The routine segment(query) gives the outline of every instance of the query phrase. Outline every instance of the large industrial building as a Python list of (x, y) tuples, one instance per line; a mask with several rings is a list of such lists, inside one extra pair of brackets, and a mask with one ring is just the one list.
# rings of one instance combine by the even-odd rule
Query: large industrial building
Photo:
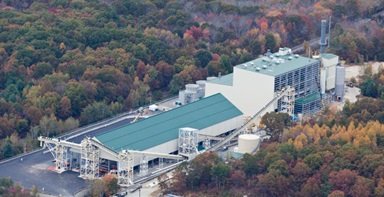
[(179, 134), (179, 129), (187, 127), (197, 129), (197, 134), (207, 136), (215, 137), (239, 127), (243, 122), (242, 113), (221, 94), (216, 94), (187, 105), (159, 114), (147, 119), (131, 124), (101, 135), (96, 136), (96, 140), (116, 152), (123, 150), (132, 150), (145, 151), (159, 153), (173, 153), (177, 151), (178, 147), (177, 143)]
[(321, 93), (323, 101), (328, 102), (335, 100), (340, 101), (344, 98), (345, 71), (345, 67), (341, 66), (339, 62), (339, 57), (333, 54), (327, 53), (323, 53), (315, 56), (313, 58), (320, 60), (321, 64), (320, 73), (320, 81)]
[[(178, 104), (175, 108), (150, 117), (82, 140), (80, 144), (63, 140), (39, 137), (40, 141), (52, 152), (56, 162), (55, 171), (62, 172), (68, 170), (79, 170), (81, 177), (87, 179), (97, 178), (108, 172), (113, 172), (117, 174), (120, 185), (127, 186), (134, 184), (135, 177), (148, 176), (150, 166), (157, 168), (163, 168), (164, 161), (192, 159), (201, 149), (215, 150), (224, 145), (231, 142), (233, 138), (241, 133), (250, 125), (260, 120), (261, 116), (267, 112), (273, 111), (284, 112), (291, 114), (311, 114), (321, 109), (322, 99), (336, 96), (341, 101), (343, 92), (343, 81), (342, 74), (338, 77), (336, 73), (339, 69), (338, 62), (338, 57), (331, 54), (323, 54), (315, 58), (308, 58), (295, 54), (288, 48), (281, 48), (277, 53), (268, 53), (257, 59), (233, 67), (233, 73), (217, 77), (210, 77), (206, 80), (199, 81), (195, 84), (186, 84), (186, 90), (180, 92)], [(260, 138), (251, 138), (243, 135), (239, 144), (239, 152), (251, 152), (255, 146), (249, 146), (250, 143), (258, 142)]]
[[(164, 159), (182, 160), (190, 156), (189, 153), (196, 153), (198, 150), (190, 150), (200, 146), (209, 146), (209, 140), (221, 140), (223, 135), (241, 126), (244, 122), (243, 113), (238, 109), (221, 94), (218, 93), (189, 104), (167, 111), (151, 117), (104, 133), (91, 138), (86, 138), (79, 144), (62, 140), (40, 137), (38, 139), (46, 145), (54, 154), (56, 165), (56, 171), (61, 172), (68, 170), (79, 169), (81, 178), (92, 179), (99, 177), (102, 173), (114, 171), (118, 174), (120, 185), (130, 185), (133, 183), (134, 171), (139, 171), (143, 175), (147, 174), (149, 164), (162, 166)], [(171, 154), (172, 153), (179, 153), (179, 155)], [(194, 140), (193, 144), (190, 140)]]
[[(295, 89), (294, 106), (294, 114), (302, 113), (305, 114), (312, 113), (320, 109), (320, 61), (316, 59), (308, 58), (292, 53), (290, 48), (281, 48), (278, 52), (267, 54), (257, 59), (238, 65), (233, 68), (233, 73), (210, 80), (206, 82), (206, 95), (209, 96), (217, 93), (221, 93), (227, 98), (246, 115), (250, 116), (254, 114), (273, 98), (276, 93), (280, 91), (283, 87), (290, 86)], [(283, 111), (280, 100), (276, 105), (271, 106), (270, 111)]]

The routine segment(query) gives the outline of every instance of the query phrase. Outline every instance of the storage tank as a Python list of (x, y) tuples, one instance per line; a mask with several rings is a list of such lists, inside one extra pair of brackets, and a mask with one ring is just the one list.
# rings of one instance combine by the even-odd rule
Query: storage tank
[(238, 142), (238, 151), (241, 153), (251, 153), (259, 146), (260, 140), (260, 136), (252, 134), (241, 134), (243, 135), (239, 135)]
[(184, 90), (180, 90), (179, 93), (179, 99), (178, 99), (180, 104), (183, 105), (185, 104), (185, 91)]
[(325, 68), (321, 68), (320, 75), (320, 80), (321, 94), (325, 94), (326, 84), (326, 79), (327, 75), (326, 77), (326, 72)]
[(332, 65), (334, 66), (330, 66), (326, 67), (326, 73), (327, 71), (326, 77), (327, 75), (326, 80), (326, 88), (327, 92), (329, 90), (335, 89), (336, 71), (336, 65)]
[(195, 84), (186, 84), (185, 88), (186, 86), (186, 91), (196, 93), (198, 88), (199, 88), (199, 85)]
[(344, 91), (345, 85), (345, 67), (341, 66), (337, 66), (336, 69), (336, 81), (335, 92), (336, 98), (338, 101), (342, 101), (343, 100), (345, 89)]
[(200, 80), (196, 81), (196, 84), (200, 86), (201, 88), (205, 88), (206, 82), (205, 80)]
[(213, 76), (205, 78), (208, 80), (206, 81), (211, 81), (217, 79), (217, 77)]
[(196, 83), (199, 87), (197, 92), (198, 94), (198, 96), (199, 98), (203, 98), (205, 95), (205, 89), (206, 81), (204, 80), (199, 80), (197, 81), (196, 82)]

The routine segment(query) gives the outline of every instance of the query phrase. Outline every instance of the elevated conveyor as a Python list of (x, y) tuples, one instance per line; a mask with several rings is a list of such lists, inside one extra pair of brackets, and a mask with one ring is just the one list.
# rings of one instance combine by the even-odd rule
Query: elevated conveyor
[(273, 99), (269, 102), (261, 109), (248, 120), (239, 128), (234, 131), (224, 139), (220, 141), (207, 150), (208, 151), (216, 151), (218, 150), (233, 139), (244, 131), (256, 120), (266, 113), (269, 108), (273, 105), (280, 99), (284, 97), (291, 96), (292, 92), (295, 90), (291, 87), (287, 86), (288, 87), (283, 88), (280, 92), (276, 93)]

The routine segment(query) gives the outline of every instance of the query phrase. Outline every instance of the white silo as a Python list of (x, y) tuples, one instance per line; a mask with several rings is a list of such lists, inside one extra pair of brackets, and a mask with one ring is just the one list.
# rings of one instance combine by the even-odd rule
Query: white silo
[(198, 91), (199, 98), (203, 98), (205, 95), (205, 91), (206, 81), (204, 80), (200, 80), (196, 81), (196, 83), (199, 87), (197, 93)]
[(213, 76), (209, 77), (206, 78), (207, 81), (211, 81), (217, 79), (217, 77)]
[(341, 101), (343, 100), (345, 89), (344, 91), (345, 85), (345, 67), (341, 66), (337, 66), (336, 69), (336, 79), (335, 92), (336, 98), (337, 100)]
[(185, 87), (186, 87), (186, 91), (195, 93), (199, 87), (199, 85), (195, 84), (186, 84)]
[(197, 80), (196, 83), (198, 85), (202, 88), (205, 88), (206, 82), (205, 80)]
[(325, 94), (326, 86), (326, 76), (327, 78), (326, 74), (326, 70), (325, 68), (321, 68), (320, 73), (320, 80), (321, 94)]
[(257, 147), (259, 146), (260, 142), (260, 136), (252, 134), (241, 134), (243, 135), (239, 135), (238, 142), (238, 152), (243, 153), (250, 153), (254, 152)]

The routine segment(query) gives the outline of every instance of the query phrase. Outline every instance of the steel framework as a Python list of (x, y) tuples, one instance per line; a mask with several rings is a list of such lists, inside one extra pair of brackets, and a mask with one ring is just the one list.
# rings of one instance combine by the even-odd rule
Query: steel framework
[(192, 128), (181, 128), (179, 129), (178, 146), (178, 150), (179, 154), (182, 154), (187, 156), (193, 154), (197, 153), (198, 138), (197, 131), (199, 130)]
[(98, 147), (93, 144), (90, 138), (85, 138), (81, 143), (81, 152), (80, 173), (80, 177), (84, 178), (85, 179), (94, 179), (98, 177), (99, 177), (99, 173), (100, 155), (100, 151)]
[(118, 184), (122, 186), (128, 186), (133, 185), (133, 180), (134, 176), (133, 172), (134, 162), (134, 155), (129, 152), (125, 150), (119, 152), (118, 157), (119, 160), (118, 165)]
[(60, 143), (60, 140), (57, 145), (56, 143), (55, 149), (56, 159), (55, 165), (56, 163), (56, 171), (60, 173), (65, 171), (68, 169), (69, 165), (69, 156), (68, 147), (65, 146)]
[(203, 145), (205, 149), (207, 149), (211, 147), (211, 142), (209, 141), (212, 141), (208, 138), (206, 138), (205, 140), (204, 138)]
[[(66, 170), (69, 170), (71, 166), (71, 153), (73, 152), (79, 154), (80, 158), (80, 177), (84, 179), (94, 179), (99, 178), (100, 174), (99, 167), (100, 169), (100, 163), (102, 159), (106, 159), (116, 161), (118, 166), (117, 172), (118, 178), (118, 183), (122, 186), (129, 186), (134, 184), (134, 166), (139, 164), (140, 168), (140, 175), (144, 176), (148, 175), (148, 160), (152, 158), (159, 158), (159, 168), (162, 169), (168, 167), (163, 165), (163, 159), (168, 159), (180, 161), (185, 159), (183, 156), (160, 153), (142, 151), (128, 150), (123, 150), (117, 153), (113, 151), (101, 144), (96, 140), (87, 137), (79, 144), (55, 138), (49, 138), (41, 136), (37, 139), (41, 142), (41, 146), (48, 147), (48, 151), (51, 152), (56, 161), (56, 171), (60, 173)], [(134, 160), (138, 162), (135, 165)]]
[(292, 87), (288, 86), (283, 98), (281, 100), (281, 108), (280, 112), (284, 112), (290, 114), (288, 115), (293, 116), (294, 112), (295, 98), (295, 89)]
[(140, 167), (140, 173), (143, 177), (143, 175), (147, 175), (148, 173), (148, 163), (147, 158), (144, 154), (141, 158)]
[(72, 160), (71, 155), (71, 150), (73, 151), (80, 150), (80, 146), (78, 144), (55, 138), (51, 138), (39, 136), (38, 139), (41, 143), (41, 146), (47, 147), (49, 152), (51, 152), (51, 153), (55, 160), (55, 170), (59, 173), (61, 173), (71, 168), (71, 163), (70, 161)]

